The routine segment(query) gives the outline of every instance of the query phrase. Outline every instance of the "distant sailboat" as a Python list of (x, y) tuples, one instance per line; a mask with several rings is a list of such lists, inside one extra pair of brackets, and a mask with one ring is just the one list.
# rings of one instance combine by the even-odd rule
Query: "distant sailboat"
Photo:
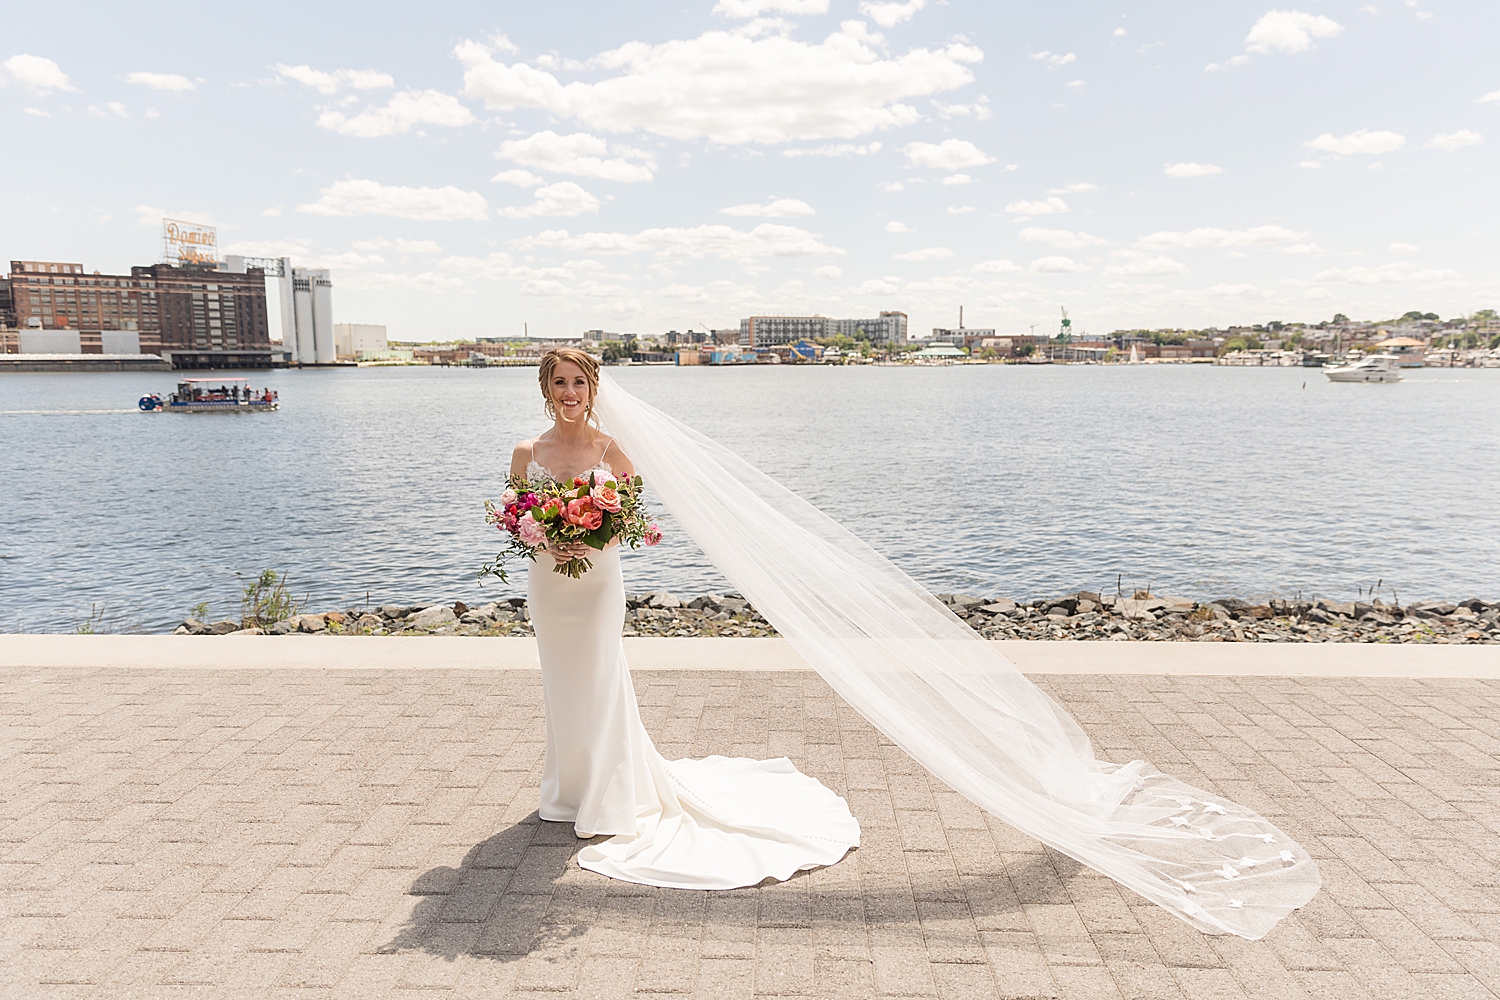
[(1138, 344), (1132, 343), (1129, 360), (1128, 364), (1137, 364), (1141, 363), (1141, 359)]

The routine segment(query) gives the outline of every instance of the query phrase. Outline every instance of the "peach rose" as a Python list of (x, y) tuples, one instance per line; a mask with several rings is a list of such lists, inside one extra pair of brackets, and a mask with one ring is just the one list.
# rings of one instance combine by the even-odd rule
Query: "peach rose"
[(595, 486), (591, 493), (591, 498), (599, 509), (613, 513), (619, 513), (622, 508), (622, 502), (618, 491), (614, 488), (606, 486)]

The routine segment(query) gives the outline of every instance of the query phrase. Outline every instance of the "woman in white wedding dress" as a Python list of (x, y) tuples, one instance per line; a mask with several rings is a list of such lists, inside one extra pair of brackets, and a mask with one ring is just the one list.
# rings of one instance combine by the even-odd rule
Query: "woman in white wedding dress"
[[(844, 800), (783, 758), (764, 761), (713, 756), (700, 760), (665, 761), (643, 727), (620, 637), (626, 606), (618, 545), (597, 551), (581, 545), (551, 547), (548, 553), (558, 564), (580, 555), (594, 563), (578, 580), (556, 572), (543, 556), (529, 570), (528, 606), (538, 645), (543, 681), (547, 738), (539, 810), (542, 820), (572, 823), (579, 838), (611, 835), (610, 841), (585, 847), (578, 856), (581, 867), (629, 882), (686, 889), (727, 889), (753, 885), (769, 877), (783, 881), (799, 870), (833, 864), (859, 843), (860, 828)], [(554, 426), (538, 437), (515, 446), (511, 476), (567, 482), (596, 470), (622, 476), (634, 475), (633, 463), (612, 438), (596, 429), (593, 410), (599, 387), (599, 361), (579, 350), (563, 347), (545, 355), (539, 372), (544, 404)]]
[[(1118, 882), (1204, 932), (1259, 939), (1320, 889), (1318, 866), (1302, 846), (1257, 811), (1159, 771), (1144, 760), (1114, 762), (1098, 758), (1082, 726), (1006, 659), (999, 644), (986, 640), (894, 564), (828, 516), (726, 448), (626, 391), (585, 354), (562, 351), (544, 357), (541, 383), (555, 427), (515, 450), (513, 473), (564, 478), (601, 466), (640, 472), (680, 528), (842, 699), (935, 777), (995, 817)], [(642, 728), (619, 638), (624, 600), (617, 550), (605, 550), (578, 582), (534, 565), (529, 591), (544, 677), (548, 737), (541, 816), (574, 823), (579, 835), (614, 834), (613, 840), (579, 852), (582, 866), (623, 880), (687, 888), (733, 888), (837, 860), (858, 843), (859, 828), (843, 800), (783, 760), (663, 761)], [(589, 422), (595, 410), (612, 437), (594, 433)], [(985, 471), (961, 487), (983, 493)], [(915, 506), (928, 484), (913, 484)], [(920, 516), (897, 508), (891, 517)]]

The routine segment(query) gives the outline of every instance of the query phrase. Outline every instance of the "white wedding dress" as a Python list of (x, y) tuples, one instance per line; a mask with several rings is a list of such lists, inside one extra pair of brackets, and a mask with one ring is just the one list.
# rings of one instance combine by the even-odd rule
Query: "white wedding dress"
[[(634, 883), (685, 889), (729, 889), (753, 885), (769, 877), (784, 881), (797, 871), (835, 863), (859, 843), (860, 829), (844, 800), (817, 781), (799, 772), (786, 757), (762, 761), (714, 756), (699, 760), (667, 761), (659, 754), (643, 726), (621, 640), (626, 602), (618, 546), (591, 555), (593, 567), (576, 580), (554, 572), (549, 561), (538, 561), (529, 568), (528, 607), (537, 640), (543, 680), (547, 740), (538, 816), (547, 821), (572, 823), (579, 838), (612, 834), (610, 841), (585, 847), (578, 855), (582, 868)], [(534, 461), (527, 470), (527, 479), (556, 478)]]

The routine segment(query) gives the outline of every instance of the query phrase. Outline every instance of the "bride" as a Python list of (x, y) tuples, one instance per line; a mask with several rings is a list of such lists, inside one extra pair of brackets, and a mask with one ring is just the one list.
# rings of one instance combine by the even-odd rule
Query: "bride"
[[(576, 580), (539, 561), (529, 571), (528, 606), (537, 641), (542, 671), (547, 738), (538, 815), (544, 820), (571, 823), (581, 839), (610, 834), (613, 839), (580, 851), (580, 866), (611, 877), (644, 884), (689, 889), (727, 889), (753, 885), (769, 877), (784, 880), (800, 869), (833, 864), (859, 843), (860, 829), (844, 800), (782, 758), (763, 762), (714, 756), (701, 760), (664, 761), (643, 727), (620, 638), (626, 608), (619, 549), (614, 542), (600, 553), (580, 543), (550, 546), (547, 554), (560, 565), (575, 557), (590, 557), (594, 566)], [(568, 482), (597, 470), (621, 478), (635, 475), (634, 465), (615, 439), (597, 430), (593, 407), (599, 390), (599, 361), (581, 350), (560, 347), (543, 357), (538, 376), (552, 429), (515, 447), (510, 470), (514, 478)]]
[[(583, 352), (561, 349), (543, 357), (540, 387), (555, 426), (514, 451), (512, 474), (568, 480), (593, 468), (640, 474), (682, 529), (840, 697), (934, 776), (981, 808), (1048, 846), (1099, 871), (1203, 931), (1259, 939), (1319, 890), (1320, 874), (1310, 855), (1272, 822), (1247, 807), (1164, 774), (1142, 760), (1119, 763), (1099, 760), (1079, 723), (1006, 660), (998, 644), (982, 638), (911, 578), (846, 529), (732, 452), (625, 391)], [(859, 827), (843, 800), (784, 760), (662, 760), (642, 727), (620, 641), (624, 599), (618, 549), (606, 549), (579, 581), (534, 565), (528, 591), (542, 665), (548, 739), (540, 808), (542, 818), (573, 823), (579, 836), (610, 834), (614, 839), (579, 852), (583, 867), (620, 879), (669, 887), (727, 889), (837, 861), (859, 841)], [(595, 415), (612, 436), (594, 430)]]

